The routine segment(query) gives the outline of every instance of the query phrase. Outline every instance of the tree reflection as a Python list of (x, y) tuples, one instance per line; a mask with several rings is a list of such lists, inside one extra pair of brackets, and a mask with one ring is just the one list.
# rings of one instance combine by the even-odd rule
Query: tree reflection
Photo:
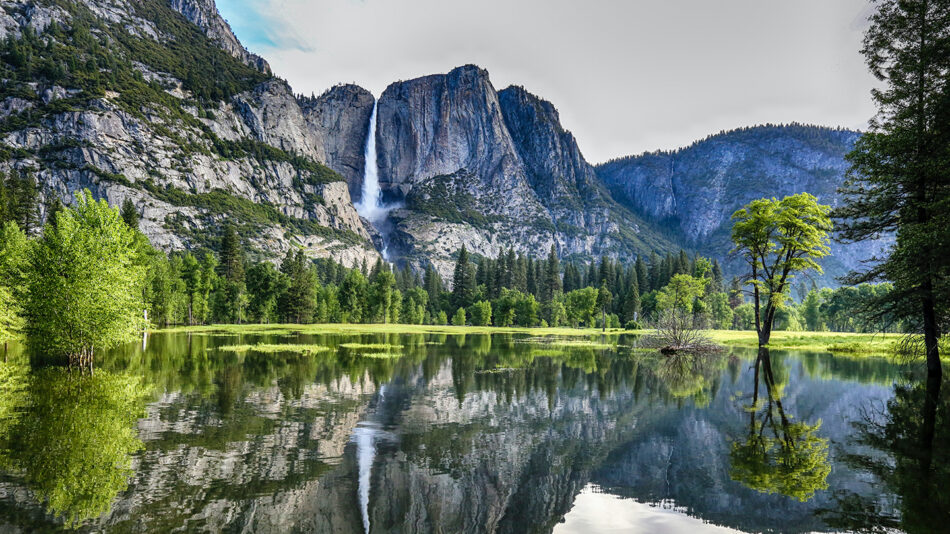
[[(830, 471), (827, 440), (816, 435), (822, 421), (811, 424), (793, 421), (793, 417), (787, 413), (782, 403), (780, 388), (776, 384), (768, 348), (760, 348), (754, 366), (754, 384), (751, 404), (747, 408), (749, 415), (749, 431), (744, 440), (732, 442), (730, 454), (731, 466), (730, 477), (754, 490), (764, 493), (777, 493), (791, 497), (803, 502), (811, 499), (816, 491), (828, 488), (826, 480)], [(765, 397), (760, 399), (760, 377), (765, 386)]]
[(912, 377), (894, 386), (894, 395), (882, 412), (867, 414), (863, 421), (856, 423), (855, 443), (869, 447), (866, 454), (851, 454), (845, 459), (851, 467), (870, 473), (900, 500), (895, 507), (879, 500), (871, 500), (852, 493), (836, 494), (837, 510), (824, 512), (832, 526), (856, 531), (881, 532), (897, 529), (910, 533), (928, 533), (945, 532), (950, 524), (950, 420), (950, 396), (938, 375), (930, 374), (924, 380)]
[(125, 489), (130, 475), (132, 454), (144, 446), (137, 436), (136, 419), (144, 413), (145, 393), (137, 376), (98, 371), (93, 375), (83, 375), (60, 368), (47, 368), (35, 371), (29, 376), (20, 415), (3, 440), (3, 466), (9, 470), (22, 476), (28, 486), (52, 514), (63, 519), (67, 526), (74, 526), (86, 519), (96, 517), (108, 511), (115, 496)]

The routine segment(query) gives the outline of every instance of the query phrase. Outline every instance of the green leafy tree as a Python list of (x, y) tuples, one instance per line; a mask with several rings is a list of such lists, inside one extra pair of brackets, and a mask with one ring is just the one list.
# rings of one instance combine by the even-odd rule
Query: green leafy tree
[(477, 301), (471, 308), (471, 321), (474, 326), (491, 326), (492, 322), (492, 307), (490, 301)]
[(806, 192), (781, 199), (762, 199), (753, 201), (733, 214), (732, 238), (735, 251), (749, 267), (748, 283), (752, 286), (756, 328), (760, 347), (768, 344), (774, 324), (775, 314), (788, 297), (795, 274), (811, 270), (822, 272), (817, 260), (829, 254), (828, 233), (832, 228), (828, 206), (820, 205), (814, 197)]
[(820, 309), (821, 301), (818, 291), (812, 290), (808, 292), (802, 303), (802, 312), (806, 322), (806, 326), (809, 331), (820, 331), (822, 326)]
[(457, 326), (465, 326), (466, 322), (466, 311), (464, 307), (459, 307), (456, 311), (452, 318), (452, 325)]
[(95, 201), (87, 190), (76, 195), (76, 204), (60, 214), (56, 225), (46, 227), (39, 241), (32, 247), (24, 312), (27, 322), (25, 330), (28, 345), (38, 353), (53, 356), (66, 356), (72, 364), (92, 364), (93, 349), (106, 349), (134, 339), (144, 325), (142, 294), (145, 277), (144, 267), (136, 263), (135, 232), (122, 222), (118, 212), (103, 201)]
[(367, 280), (359, 270), (351, 270), (347, 274), (339, 290), (339, 300), (343, 322), (347, 322), (358, 323), (363, 321), (364, 313), (363, 305), (366, 299), (368, 288)]
[[(752, 398), (748, 409), (749, 417), (749, 431), (744, 439), (733, 441), (730, 452), (730, 477), (761, 493), (778, 493), (805, 502), (814, 496), (815, 491), (828, 488), (827, 477), (831, 470), (828, 459), (828, 440), (815, 435), (821, 426), (821, 421), (812, 424), (796, 421), (785, 411), (775, 380), (768, 348), (761, 348), (754, 367), (755, 381)], [(759, 398), (760, 373), (765, 386), (766, 396), (763, 403)]]
[(286, 290), (286, 279), (270, 262), (262, 262), (254, 265), (247, 271), (246, 280), (249, 297), (249, 313), (252, 319), (261, 323), (269, 323), (278, 320), (278, 299), (281, 293)]
[(594, 324), (594, 315), (597, 309), (598, 291), (590, 286), (584, 288), (572, 291), (566, 294), (564, 300), (568, 322), (575, 327), (583, 324), (591, 328)]
[(733, 323), (733, 310), (729, 305), (728, 296), (725, 292), (717, 292), (709, 296), (709, 310), (712, 320), (714, 329), (730, 329)]
[(402, 320), (408, 324), (423, 324), (425, 317), (428, 300), (428, 294), (422, 287), (412, 287), (405, 292), (402, 305)]
[(670, 282), (656, 294), (657, 311), (670, 311), (674, 310), (686, 314), (692, 314), (696, 299), (704, 294), (707, 280), (703, 278), (696, 278), (688, 274), (677, 274), (671, 278)]
[(606, 312), (610, 305), (612, 300), (612, 295), (607, 286), (607, 279), (605, 278), (601, 283), (600, 289), (598, 290), (596, 304), (601, 311), (602, 319), (602, 330), (605, 331), (607, 327)]
[(835, 211), (843, 240), (850, 243), (893, 233), (896, 237), (895, 245), (875, 264), (849, 278), (854, 283), (886, 279), (894, 282), (895, 290), (877, 305), (876, 309), (886, 313), (896, 310), (911, 321), (910, 326), (923, 334), (928, 371), (938, 376), (942, 374), (938, 342), (943, 324), (950, 320), (950, 144), (950, 84), (950, 3), (940, 0), (878, 0), (865, 35), (862, 52), (871, 71), (883, 84), (871, 93), (879, 110), (849, 156), (849, 180), (843, 190), (845, 204)]
[(388, 266), (380, 264), (379, 270), (372, 275), (369, 291), (369, 303), (371, 311), (371, 319), (377, 322), (389, 323), (393, 308), (398, 309), (399, 306), (394, 306), (393, 297), (394, 291), (399, 291), (395, 288), (396, 280), (394, 275)]
[[(280, 270), (287, 281), (279, 298), (278, 303), (280, 314), (286, 322), (301, 323), (308, 323), (312, 321), (316, 305), (317, 280), (314, 272), (308, 267), (308, 263), (302, 250), (289, 250), (281, 265)], [(360, 273), (359, 277), (363, 280), (364, 289), (359, 302), (362, 303), (362, 295), (365, 295), (365, 279)]]
[(21, 304), (25, 279), (25, 274), (28, 264), (29, 243), (25, 235), (14, 222), (6, 222), (0, 228), (0, 344), (5, 345), (10, 341), (18, 337), (23, 325)]

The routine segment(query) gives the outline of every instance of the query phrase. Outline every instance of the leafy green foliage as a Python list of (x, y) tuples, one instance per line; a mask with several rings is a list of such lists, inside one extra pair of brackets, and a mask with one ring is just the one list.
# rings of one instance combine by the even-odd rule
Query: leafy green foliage
[[(812, 498), (816, 490), (827, 489), (827, 477), (831, 470), (828, 459), (828, 440), (815, 435), (821, 426), (821, 420), (811, 424), (793, 420), (782, 404), (781, 386), (776, 380), (768, 348), (760, 348), (753, 371), (755, 383), (753, 396), (748, 409), (752, 414), (747, 435), (744, 439), (733, 441), (730, 453), (731, 466), (730, 477), (757, 491), (764, 493), (779, 493), (804, 502)], [(758, 398), (760, 380), (765, 384), (766, 399), (762, 401)]]
[(950, 112), (947, 81), (950, 77), (950, 4), (943, 1), (915, 1), (883, 0), (876, 3), (876, 10), (870, 17), (862, 51), (872, 72), (883, 84), (871, 94), (878, 105), (878, 115), (870, 122), (870, 131), (862, 137), (848, 156), (850, 162), (849, 179), (843, 191), (846, 203), (834, 213), (841, 224), (843, 240), (852, 242), (876, 238), (882, 234), (895, 233), (896, 243), (879, 261), (851, 277), (852, 282), (890, 280), (896, 288), (877, 304), (883, 314), (898, 314), (909, 321), (924, 335), (929, 371), (939, 375), (942, 371), (939, 354), (940, 329), (950, 322), (950, 184), (950, 134), (946, 127)]
[(39, 353), (54, 357), (67, 356), (73, 364), (91, 360), (93, 348), (105, 349), (133, 339), (142, 328), (144, 304), (142, 298), (145, 275), (144, 267), (136, 263), (135, 232), (123, 222), (118, 212), (103, 201), (96, 201), (87, 190), (76, 195), (76, 205), (58, 214), (57, 225), (48, 225), (31, 252), (24, 311), (27, 321), (25, 329), (29, 346)]
[(828, 206), (820, 205), (814, 197), (806, 192), (777, 200), (773, 198), (756, 200), (733, 214), (732, 238), (734, 245), (733, 252), (737, 253), (749, 267), (748, 283), (753, 287), (753, 303), (761, 320), (755, 321), (761, 344), (767, 344), (774, 322), (776, 312), (788, 297), (795, 274), (811, 270), (822, 272), (816, 260), (829, 254), (828, 235), (832, 228)]

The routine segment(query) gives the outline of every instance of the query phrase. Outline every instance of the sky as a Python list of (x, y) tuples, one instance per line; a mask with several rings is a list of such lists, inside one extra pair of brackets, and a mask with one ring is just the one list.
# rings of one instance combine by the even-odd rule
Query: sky
[(458, 65), (475, 64), (487, 70), (497, 91), (514, 83), (555, 104), (564, 127), (573, 132), (585, 157), (593, 164), (624, 155), (677, 148), (720, 131), (757, 124), (797, 122), (862, 129), (875, 111), (869, 94), (875, 84), (859, 51), (871, 4), (863, 0), (217, 0), (220, 11), (246, 48), (264, 57), (278, 76), (287, 79), (296, 93), (319, 94), (338, 83), (355, 83), (379, 95), (392, 82), (451, 70)]

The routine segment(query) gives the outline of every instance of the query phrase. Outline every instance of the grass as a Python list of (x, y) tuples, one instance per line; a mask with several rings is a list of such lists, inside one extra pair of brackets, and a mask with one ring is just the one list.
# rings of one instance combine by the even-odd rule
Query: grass
[(296, 344), (258, 344), (252, 345), (245, 344), (241, 345), (227, 345), (218, 347), (219, 350), (233, 352), (239, 352), (241, 353), (251, 351), (266, 353), (293, 352), (303, 354), (313, 354), (332, 350), (328, 347), (320, 345)]
[[(613, 337), (622, 334), (650, 334), (648, 330), (631, 332), (619, 329), (608, 329), (606, 335), (596, 328), (540, 328), (383, 324), (275, 324), (271, 325), (249, 324), (245, 325), (214, 325), (178, 327), (154, 330), (161, 333), (283, 334), (293, 333), (308, 334), (361, 335), (366, 334), (439, 334), (454, 335), (477, 334), (527, 334), (532, 336), (531, 340), (547, 345), (552, 349), (566, 349), (570, 347), (585, 347), (599, 349), (609, 349), (617, 346), (612, 340), (602, 339), (604, 335)], [(775, 331), (772, 335), (769, 348), (777, 350), (797, 350), (829, 353), (852, 356), (875, 356), (898, 357), (897, 348), (904, 338), (904, 334), (868, 334), (856, 333)], [(759, 345), (755, 331), (712, 330), (707, 333), (713, 342), (727, 346), (755, 348)], [(390, 345), (344, 343), (343, 348), (365, 349), (388, 352), (401, 347)], [(950, 361), (950, 338), (946, 337), (941, 341), (941, 352)], [(573, 338), (560, 340), (556, 337)]]
[[(768, 348), (788, 350), (792, 349), (825, 352), (845, 352), (855, 354), (888, 354), (893, 352), (893, 347), (903, 336), (899, 334), (868, 334), (824, 332), (799, 332), (777, 331), (772, 333)], [(715, 330), (708, 333), (714, 342), (726, 345), (756, 348), (758, 344), (757, 334), (753, 331), (737, 331)]]
[(392, 359), (399, 358), (403, 356), (403, 354), (398, 352), (372, 352), (368, 353), (362, 353), (358, 355), (363, 358), (384, 359)]
[[(802, 350), (854, 356), (880, 356), (906, 358), (897, 351), (901, 343), (905, 338), (905, 334), (891, 333), (886, 334), (878, 333), (802, 332), (777, 331), (772, 333), (769, 345), (769, 349), (790, 350)], [(758, 344), (757, 334), (753, 331), (734, 331), (717, 330), (708, 332), (713, 341), (724, 345), (756, 348)], [(942, 358), (950, 360), (950, 355), (947, 351), (950, 347), (950, 338), (943, 338), (940, 343)]]
[[(211, 332), (268, 334), (276, 332), (292, 331), (303, 334), (347, 334), (351, 335), (380, 333), (385, 334), (424, 334), (428, 333), (454, 335), (477, 334), (530, 334), (536, 336), (558, 336), (583, 337), (598, 336), (602, 334), (601, 329), (587, 328), (570, 328), (564, 327), (552, 328), (496, 327), (470, 326), (384, 324), (275, 324), (267, 325), (257, 324), (235, 325), (218, 324), (201, 326), (182, 326), (152, 330), (155, 333), (190, 333)], [(606, 335), (614, 335), (631, 332), (620, 329), (608, 329)]]
[(403, 345), (386, 344), (348, 343), (344, 343), (339, 346), (348, 349), (378, 349), (383, 350), (402, 349)]

